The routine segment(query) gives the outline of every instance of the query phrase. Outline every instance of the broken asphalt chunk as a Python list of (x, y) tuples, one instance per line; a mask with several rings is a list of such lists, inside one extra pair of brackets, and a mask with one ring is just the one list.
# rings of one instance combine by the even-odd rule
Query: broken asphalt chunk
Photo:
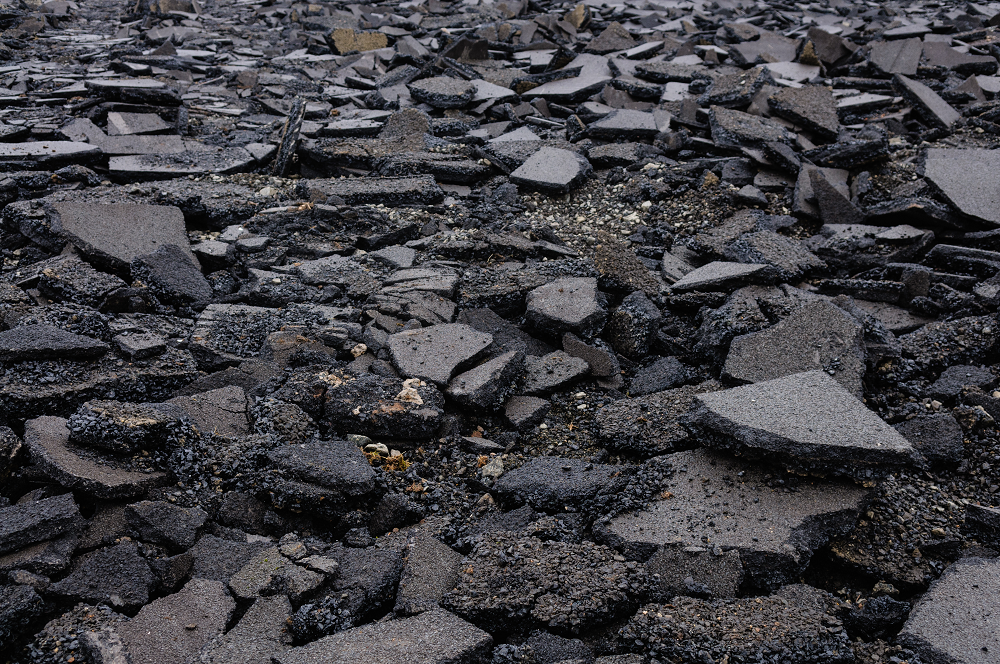
[(823, 370), (812, 370), (762, 382), (698, 396), (686, 423), (712, 447), (733, 451), (748, 458), (758, 458), (787, 465), (792, 469), (823, 474), (844, 475), (864, 482), (917, 461), (912, 445)]

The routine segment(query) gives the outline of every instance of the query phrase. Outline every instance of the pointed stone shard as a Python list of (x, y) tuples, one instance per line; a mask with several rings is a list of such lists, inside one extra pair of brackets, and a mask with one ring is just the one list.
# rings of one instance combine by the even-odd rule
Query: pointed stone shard
[(919, 109), (924, 120), (933, 126), (947, 129), (951, 127), (955, 122), (961, 118), (961, 114), (957, 111), (932, 89), (921, 82), (913, 80), (901, 74), (897, 74), (893, 79), (893, 85), (899, 92)]
[(916, 463), (916, 454), (911, 444), (824, 371), (814, 370), (727, 390), (698, 396), (684, 424), (703, 437), (706, 444), (714, 448), (732, 450), (747, 458), (772, 460), (794, 470), (823, 474), (844, 475), (859, 480), (870, 480), (889, 471)]

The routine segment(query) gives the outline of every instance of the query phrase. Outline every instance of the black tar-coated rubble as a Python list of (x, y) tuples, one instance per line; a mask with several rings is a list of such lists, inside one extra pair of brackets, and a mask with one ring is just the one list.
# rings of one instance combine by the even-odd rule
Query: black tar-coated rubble
[(1000, 640), (1000, 3), (941, 1), (566, 0), (0, 0), (0, 664), (997, 664)]

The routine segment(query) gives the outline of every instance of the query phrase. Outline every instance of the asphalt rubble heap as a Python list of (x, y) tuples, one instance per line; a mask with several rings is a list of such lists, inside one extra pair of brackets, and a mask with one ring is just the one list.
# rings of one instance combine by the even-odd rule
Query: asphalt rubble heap
[(21, 664), (368, 664), (714, 664), (759, 663), (994, 664), (1000, 660), (1000, 149), (1000, 2), (745, 2), (738, 0), (413, 0), (368, 5), (278, 0), (0, 0), (0, 661)]

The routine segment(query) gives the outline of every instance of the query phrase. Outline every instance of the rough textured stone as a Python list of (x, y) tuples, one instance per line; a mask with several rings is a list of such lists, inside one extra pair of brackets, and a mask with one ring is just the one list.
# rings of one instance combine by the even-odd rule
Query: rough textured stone
[(777, 324), (765, 330), (738, 337), (732, 341), (723, 370), (724, 376), (740, 382), (759, 382), (816, 369), (826, 371), (851, 393), (860, 397), (862, 392), (862, 380), (865, 370), (864, 328), (852, 317), (834, 304), (823, 301), (815, 301), (805, 305)]
[(529, 396), (515, 396), (508, 400), (505, 406), (505, 417), (511, 425), (520, 430), (528, 429), (540, 423), (551, 408), (551, 404), (548, 400)]
[(519, 351), (510, 351), (499, 356), (453, 378), (449, 384), (446, 394), (458, 403), (476, 410), (491, 411), (499, 409), (514, 390), (524, 368), (524, 353)]
[(437, 608), (444, 594), (453, 589), (457, 583), (462, 556), (443, 543), (426, 534), (418, 534), (408, 547), (406, 563), (400, 581), (394, 610), (397, 615), (412, 615)]
[(687, 422), (711, 446), (735, 451), (750, 458), (770, 459), (796, 469), (813, 472), (842, 474), (862, 480), (915, 462), (914, 450), (910, 443), (848, 392), (833, 378), (823, 371), (810, 371), (697, 397)]
[(621, 488), (623, 480), (619, 467), (602, 464), (586, 463), (580, 460), (551, 457), (541, 457), (533, 460), (521, 467), (506, 473), (497, 481), (494, 488), (499, 498), (506, 503), (517, 505), (526, 503), (543, 510), (563, 510), (567, 505), (577, 507), (601, 493), (612, 493)]
[(898, 638), (899, 642), (912, 649), (929, 662), (960, 662), (964, 664), (989, 664), (996, 660), (996, 653), (1000, 651), (1000, 630), (997, 623), (1000, 618), (997, 605), (997, 598), (1000, 591), (1000, 559), (964, 558), (948, 568), (914, 607)]
[(730, 147), (759, 147), (771, 142), (792, 142), (793, 134), (775, 121), (738, 111), (717, 106), (712, 106), (710, 112), (710, 120), (712, 137), (716, 145)]
[(523, 390), (525, 395), (538, 396), (547, 394), (566, 387), (588, 373), (589, 369), (587, 362), (579, 358), (573, 357), (562, 351), (556, 351), (542, 357), (532, 356), (526, 356), (526, 373)]
[(893, 80), (894, 85), (901, 94), (919, 109), (923, 119), (933, 126), (948, 129), (962, 116), (939, 95), (930, 88), (919, 81), (913, 80), (901, 74), (897, 74)]
[[(484, 534), (463, 564), (457, 587), (444, 597), (444, 605), (472, 622), (499, 631), (528, 630), (536, 626), (560, 633), (578, 634), (634, 610), (636, 597), (646, 582), (645, 573), (636, 565), (615, 559), (615, 550), (588, 541), (578, 544), (555, 541), (543, 541), (534, 537), (519, 537), (510, 532)], [(506, 588), (508, 592), (500, 593), (490, 589)]]
[(656, 658), (668, 661), (696, 661), (705, 657), (720, 660), (728, 655), (734, 661), (798, 661), (816, 664), (839, 664), (855, 660), (846, 631), (837, 616), (843, 605), (829, 593), (804, 585), (796, 584), (785, 587), (770, 597), (707, 601), (683, 597), (668, 605), (650, 604), (643, 607), (622, 630), (619, 638), (623, 644), (643, 644)]
[(95, 497), (108, 499), (141, 496), (149, 489), (165, 482), (166, 475), (160, 472), (144, 473), (130, 470), (107, 458), (96, 461), (92, 453), (84, 454), (76, 450), (69, 440), (70, 433), (65, 419), (46, 416), (27, 421), (25, 425), (25, 441), (33, 463), (40, 467), (44, 473), (64, 486)]
[(183, 213), (177, 207), (128, 204), (66, 203), (54, 203), (55, 215), (51, 223), (52, 231), (74, 244), (84, 255), (91, 255), (116, 267), (125, 268), (137, 257), (153, 253), (161, 247), (170, 244), (177, 246), (195, 263), (194, 257), (189, 248)]
[(445, 76), (422, 79), (406, 85), (412, 96), (416, 99), (436, 108), (444, 109), (451, 108), (459, 108), (470, 103), (477, 89), (471, 82)]
[(485, 632), (446, 611), (435, 610), (402, 620), (376, 623), (338, 633), (272, 657), (275, 664), (473, 664), (490, 653), (493, 639)]
[(98, 358), (106, 354), (108, 350), (107, 344), (93, 338), (75, 334), (49, 325), (26, 325), (0, 332), (0, 360), (16, 362), (45, 359), (63, 359), (82, 360)]
[(678, 422), (678, 418), (691, 408), (695, 395), (721, 389), (720, 385), (713, 380), (702, 384), (671, 389), (629, 399), (618, 400), (600, 409), (595, 416), (596, 432), (600, 441), (612, 449), (644, 456), (652, 456), (694, 447), (698, 441)]
[(136, 531), (142, 541), (165, 545), (178, 550), (188, 550), (195, 542), (199, 530), (209, 516), (200, 508), (184, 508), (161, 501), (142, 501), (125, 507), (125, 518)]
[(773, 270), (767, 265), (715, 261), (691, 271), (672, 285), (671, 290), (675, 292), (731, 290), (736, 286), (748, 283), (766, 283), (773, 280)]
[(695, 597), (735, 597), (745, 576), (738, 549), (724, 551), (719, 548), (710, 549), (700, 546), (662, 546), (646, 563), (647, 572), (656, 579), (651, 599), (658, 601), (668, 601), (676, 595)]
[(759, 589), (775, 589), (796, 579), (809, 562), (813, 553), (833, 538), (853, 529), (868, 492), (856, 485), (820, 480), (801, 481), (794, 493), (786, 492), (767, 481), (768, 469), (707, 450), (692, 450), (666, 456), (676, 472), (659, 498), (645, 509), (597, 522), (595, 529), (600, 538), (631, 557), (645, 558), (662, 546), (706, 546), (738, 550), (748, 584)]
[(565, 332), (572, 332), (584, 338), (588, 338), (599, 333), (604, 326), (607, 315), (604, 296), (597, 290), (597, 280), (592, 278), (570, 277), (556, 280), (532, 290), (527, 297), (527, 318), (530, 323), (540, 330), (554, 336), (560, 336)]
[(617, 352), (628, 357), (641, 358), (648, 353), (658, 331), (661, 319), (661, 312), (640, 290), (626, 297), (609, 319), (608, 330), (612, 345)]
[(203, 647), (198, 661), (202, 664), (271, 664), (271, 657), (288, 649), (287, 622), (292, 611), (291, 605), (285, 596), (276, 596), (257, 599), (236, 625), (224, 635), (217, 637)]
[(930, 148), (923, 155), (922, 174), (942, 195), (962, 213), (976, 219), (995, 225), (1000, 225), (1000, 186), (990, 174), (1000, 168), (1000, 154), (993, 150), (975, 149), (950, 149)]
[(192, 259), (190, 250), (186, 251), (173, 244), (166, 244), (159, 247), (155, 252), (137, 257), (131, 264), (130, 268), (133, 279), (145, 283), (162, 301), (172, 304), (184, 304), (211, 299), (213, 293), (209, 283), (202, 274), (198, 264)]
[(916, 74), (922, 52), (922, 41), (918, 38), (901, 40), (872, 42), (869, 55), (869, 61), (885, 75), (900, 74), (908, 76), (912, 76)]
[(5, 553), (56, 537), (71, 531), (81, 524), (82, 518), (78, 507), (71, 494), (67, 493), (63, 495), (8, 507), (0, 508), (0, 553)]
[(566, 193), (580, 186), (592, 170), (590, 163), (583, 157), (574, 152), (558, 148), (543, 147), (532, 155), (520, 166), (509, 175), (512, 183), (530, 189), (556, 194)]
[(492, 335), (478, 331), (466, 325), (453, 323), (397, 333), (389, 337), (388, 347), (395, 365), (404, 376), (417, 378), (445, 386), (459, 367), (475, 360), (493, 341)]
[(124, 643), (133, 661), (156, 661), (165, 664), (184, 664), (197, 655), (206, 643), (223, 632), (236, 604), (225, 592), (225, 587), (217, 581), (201, 579), (191, 579), (180, 592), (157, 600), (144, 607), (133, 619), (118, 628)]
[(123, 542), (117, 545), (88, 553), (74, 561), (70, 574), (51, 587), (52, 593), (64, 598), (92, 603), (105, 603), (119, 610), (136, 610), (148, 603), (155, 579), (154, 575), (146, 561), (139, 553), (135, 544), (131, 542)]
[(677, 387), (688, 381), (691, 376), (691, 370), (681, 363), (675, 356), (657, 358), (655, 362), (637, 371), (629, 386), (629, 396), (640, 396), (662, 391)]

